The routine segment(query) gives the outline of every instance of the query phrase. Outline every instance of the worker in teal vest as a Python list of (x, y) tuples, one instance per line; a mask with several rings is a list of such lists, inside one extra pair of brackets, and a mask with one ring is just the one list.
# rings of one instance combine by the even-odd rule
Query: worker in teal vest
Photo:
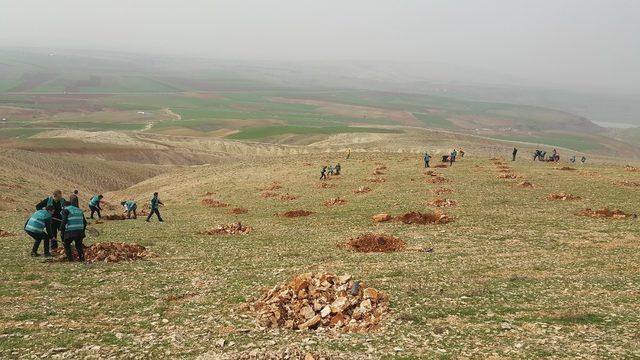
[(57, 241), (57, 236), (60, 223), (61, 212), (64, 204), (66, 201), (62, 196), (61, 190), (55, 190), (52, 195), (44, 199), (36, 205), (36, 210), (41, 210), (47, 207), (52, 206), (54, 210), (52, 217), (51, 232), (49, 235), (51, 236), (50, 240), (50, 244), (51, 249), (57, 249), (58, 246)]
[(132, 200), (127, 200), (129, 201), (122, 201), (121, 204), (123, 207), (125, 212), (127, 212), (127, 218), (131, 220), (131, 216), (133, 213), (133, 219), (137, 219), (137, 204), (136, 202)]
[(100, 205), (103, 198), (103, 195), (99, 194), (101, 195), (96, 195), (92, 197), (88, 204), (89, 206), (90, 212), (91, 210), (90, 217), (92, 219), (94, 219), (94, 213), (97, 213), (99, 219), (101, 218), (101, 214), (100, 211), (102, 210)]
[(38, 210), (32, 214), (25, 224), (24, 229), (27, 234), (35, 240), (32, 248), (31, 255), (35, 257), (40, 256), (37, 252), (40, 244), (44, 239), (44, 257), (51, 257), (49, 240), (50, 240), (52, 232), (52, 215), (54, 212), (54, 206), (47, 206), (43, 209)]
[(151, 210), (147, 217), (146, 222), (149, 222), (151, 218), (154, 213), (157, 215), (159, 221), (163, 223), (163, 220), (161, 216), (159, 210), (159, 206), (161, 205), (165, 206), (164, 205), (160, 200), (158, 196), (158, 192), (155, 192), (152, 197), (150, 205), (151, 205)]
[(78, 206), (78, 198), (74, 195), (72, 195), (69, 202), (65, 203), (65, 207), (62, 211), (62, 216), (60, 230), (62, 234), (62, 239), (65, 252), (68, 261), (74, 261), (74, 259), (71, 248), (71, 243), (75, 242), (75, 248), (77, 252), (79, 261), (84, 261), (84, 249), (83, 240), (86, 236), (85, 231), (87, 224), (83, 211)]

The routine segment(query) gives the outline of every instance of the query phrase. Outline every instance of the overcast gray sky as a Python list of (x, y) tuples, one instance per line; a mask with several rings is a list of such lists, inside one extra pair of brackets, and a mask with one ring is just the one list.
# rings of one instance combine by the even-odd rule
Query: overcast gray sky
[(0, 46), (59, 47), (205, 56), (224, 59), (319, 60), (371, 60), (432, 61), (473, 67), (564, 86), (588, 90), (603, 88), (640, 93), (640, 0), (270, 0), (10, 0), (0, 0)]

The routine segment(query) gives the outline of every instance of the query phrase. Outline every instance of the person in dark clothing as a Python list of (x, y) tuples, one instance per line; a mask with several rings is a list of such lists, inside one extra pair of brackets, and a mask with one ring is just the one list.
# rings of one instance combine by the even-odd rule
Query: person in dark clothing
[(163, 223), (163, 220), (161, 216), (159, 210), (159, 206), (161, 205), (165, 205), (160, 200), (158, 196), (158, 192), (154, 192), (152, 200), (151, 198), (151, 210), (148, 216), (147, 217), (146, 222), (149, 222), (151, 218), (154, 213), (157, 215), (159, 221)]
[(512, 154), (512, 161), (516, 161), (516, 157), (517, 155), (518, 149), (514, 147)]
[(77, 252), (79, 261), (84, 261), (84, 249), (83, 240), (86, 236), (85, 231), (87, 224), (83, 211), (78, 206), (78, 198), (74, 195), (72, 195), (69, 201), (65, 203), (65, 206), (61, 213), (62, 218), (61, 219), (60, 230), (66, 257), (68, 261), (72, 262), (74, 259), (71, 248), (71, 243), (75, 242), (75, 248)]
[(58, 246), (57, 241), (58, 230), (60, 225), (61, 212), (64, 204), (66, 201), (62, 196), (62, 192), (59, 190), (55, 190), (52, 195), (44, 199), (36, 205), (36, 210), (40, 210), (44, 209), (49, 206), (53, 207), (54, 211), (52, 215), (52, 220), (50, 238), (49, 240), (51, 249), (57, 249)]
[(450, 166), (452, 166), (456, 159), (458, 152), (454, 149), (451, 153), (449, 159)]
[(32, 214), (25, 224), (24, 229), (27, 234), (35, 240), (32, 248), (31, 255), (35, 257), (39, 255), (37, 251), (41, 242), (44, 240), (44, 257), (51, 257), (49, 240), (50, 240), (52, 232), (52, 215), (54, 212), (54, 206), (45, 206), (45, 208), (38, 210)]
[(340, 175), (341, 167), (340, 163), (337, 163), (335, 167), (335, 175)]
[(430, 166), (430, 162), (431, 156), (426, 152), (425, 152), (423, 160), (424, 160), (424, 166), (425, 168), (429, 168)]
[(326, 180), (327, 178), (326, 173), (327, 171), (327, 167), (325, 166), (323, 166), (321, 170), (321, 173), (320, 180)]
[(97, 213), (99, 219), (101, 218), (101, 214), (100, 211), (102, 210), (100, 205), (103, 198), (103, 195), (99, 194), (101, 195), (96, 195), (89, 201), (88, 205), (91, 212), (90, 214), (90, 218), (93, 219), (94, 217), (94, 213)]

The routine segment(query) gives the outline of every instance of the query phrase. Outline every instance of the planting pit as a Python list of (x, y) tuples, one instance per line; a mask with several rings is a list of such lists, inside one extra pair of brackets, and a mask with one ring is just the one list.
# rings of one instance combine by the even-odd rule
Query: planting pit
[(125, 220), (128, 218), (123, 214), (108, 214), (110, 215), (105, 215), (101, 217), (101, 219), (110, 221), (119, 220)]
[(213, 208), (219, 208), (228, 207), (229, 205), (230, 204), (223, 203), (217, 200), (213, 199), (205, 198), (207, 199), (202, 199), (201, 203), (205, 206)]
[(572, 201), (582, 200), (580, 196), (576, 196), (562, 192), (560, 193), (554, 193), (550, 194), (547, 198), (549, 200)]
[(281, 328), (295, 330), (327, 330), (362, 333), (378, 329), (382, 317), (388, 312), (389, 299), (385, 294), (373, 288), (367, 287), (363, 282), (353, 280), (350, 275), (337, 276), (329, 273), (307, 273), (296, 276), (289, 283), (277, 285), (249, 305), (249, 310), (255, 314), (259, 325), (265, 328)]
[(323, 189), (332, 188), (337, 187), (335, 186), (337, 185), (324, 182), (322, 182), (316, 187)]
[[(101, 243), (97, 243), (84, 247), (85, 262), (93, 263), (98, 262), (114, 263), (126, 261), (140, 260), (150, 256), (150, 254), (145, 247), (137, 244), (133, 244), (109, 242), (103, 242)], [(78, 254), (74, 248), (72, 252), (74, 260), (78, 261)], [(54, 251), (58, 254), (64, 254), (64, 249), (59, 248)]]
[(378, 177), (379, 178), (372, 178), (365, 180), (372, 183), (382, 183), (386, 182), (386, 179)]
[(280, 196), (280, 200), (285, 201), (292, 201), (297, 199), (299, 197), (287, 193)]
[(377, 170), (378, 169), (374, 170), (373, 175), (377, 176), (381, 175), (385, 175), (387, 173), (383, 172), (385, 171)]
[(444, 164), (437, 164), (432, 167), (436, 168), (448, 168), (448, 165)]
[(506, 174), (501, 174), (496, 177), (499, 179), (505, 179), (509, 180), (516, 179), (519, 177), (517, 174), (509, 173), (504, 173)]
[(270, 185), (263, 187), (265, 188), (259, 189), (262, 191), (270, 191), (277, 190), (282, 188), (282, 185), (279, 183), (274, 181)]
[(300, 217), (305, 217), (313, 214), (313, 212), (304, 210), (291, 210), (293, 211), (288, 211), (282, 214), (283, 217), (291, 218)]
[(279, 197), (280, 195), (278, 193), (267, 191), (261, 193), (261, 197), (266, 198), (270, 198)]
[(616, 181), (615, 184), (620, 186), (629, 187), (640, 187), (640, 181), (635, 181), (624, 180), (620, 181)]
[(447, 183), (448, 181), (447, 179), (441, 176), (437, 175), (438, 176), (433, 176), (425, 181), (428, 183), (435, 184), (437, 184)]
[(368, 187), (367, 187), (362, 186), (355, 190), (354, 189), (354, 193), (357, 194), (362, 194), (367, 193), (372, 191), (372, 189)]
[(556, 168), (557, 170), (566, 171), (574, 171), (578, 169), (567, 166), (563, 166), (565, 167)]
[(526, 188), (532, 188), (536, 187), (530, 182), (528, 181), (524, 181), (516, 185), (519, 187)]
[(9, 237), (16, 236), (16, 234), (10, 232), (0, 228), (0, 237)]
[(244, 235), (254, 230), (250, 227), (248, 227), (243, 225), (239, 222), (235, 223), (218, 225), (217, 227), (199, 232), (203, 235)]
[(339, 198), (332, 198), (324, 202), (324, 206), (328, 206), (328, 207), (332, 206), (336, 206), (343, 205), (347, 203), (347, 200), (343, 199), (338, 197)]
[(437, 189), (432, 189), (431, 192), (436, 196), (446, 195), (449, 194), (453, 193), (453, 189), (447, 188), (439, 188)]
[(236, 215), (240, 214), (244, 214), (248, 213), (249, 210), (245, 208), (237, 207), (238, 208), (234, 208), (228, 211), (228, 214)]
[(438, 207), (453, 207), (457, 206), (457, 201), (449, 199), (443, 198), (445, 199), (439, 198), (436, 199), (428, 203), (429, 206)]
[(425, 213), (417, 212), (411, 212), (401, 215), (395, 216), (393, 219), (394, 221), (401, 222), (405, 224), (418, 224), (422, 225), (427, 224), (445, 224), (454, 220), (446, 214), (439, 211), (435, 212), (429, 212)]
[(385, 252), (383, 253), (400, 251), (406, 248), (406, 243), (402, 240), (393, 236), (384, 234), (369, 233), (350, 239), (347, 243), (341, 244), (337, 247), (346, 248), (359, 252)]
[(597, 210), (593, 210), (589, 208), (581, 211), (575, 215), (581, 216), (585, 216), (595, 218), (601, 218), (622, 219), (637, 218), (637, 214), (632, 214), (626, 213), (620, 210), (610, 210), (609, 208), (605, 208)]

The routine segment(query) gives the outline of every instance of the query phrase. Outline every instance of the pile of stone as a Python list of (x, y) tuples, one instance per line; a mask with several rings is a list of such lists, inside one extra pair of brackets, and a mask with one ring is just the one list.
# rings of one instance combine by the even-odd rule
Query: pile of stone
[(278, 285), (266, 292), (256, 301), (249, 305), (250, 310), (256, 314), (259, 325), (266, 328), (281, 328), (299, 330), (333, 330), (347, 332), (365, 332), (370, 331), (378, 327), (384, 314), (388, 312), (389, 299), (386, 295), (373, 288), (368, 287), (362, 282), (353, 280), (350, 275), (338, 276), (327, 273), (308, 273), (297, 276), (289, 283)]
[[(84, 251), (85, 261), (93, 263), (98, 262), (115, 263), (125, 261), (141, 260), (150, 255), (147, 251), (145, 247), (137, 244), (132, 244), (109, 242), (105, 242), (101, 243), (97, 243), (84, 247)], [(72, 250), (74, 259), (78, 261), (78, 255), (75, 249)], [(57, 252), (62, 254), (65, 251), (60, 247)]]
[(217, 227), (203, 231), (202, 230), (201, 234), (206, 235), (239, 235), (237, 234), (243, 235), (248, 233), (254, 230), (250, 227), (242, 225), (240, 221), (236, 223), (218, 225)]

